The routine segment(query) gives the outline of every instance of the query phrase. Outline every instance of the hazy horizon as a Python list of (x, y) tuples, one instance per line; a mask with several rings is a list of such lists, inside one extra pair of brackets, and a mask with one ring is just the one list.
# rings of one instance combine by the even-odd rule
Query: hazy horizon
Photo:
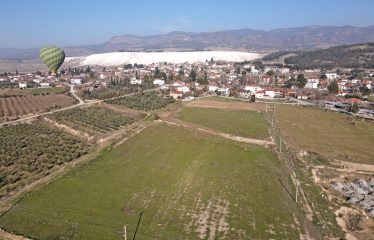
[(259, 1), (246, 1), (242, 0), (233, 2), (221, 1), (159, 1), (155, 2), (142, 0), (134, 2), (118, 2), (113, 0), (99, 3), (84, 0), (79, 2), (67, 0), (58, 3), (41, 1), (13, 1), (5, 0), (1, 5), (4, 10), (0, 17), (3, 28), (3, 33), (0, 37), (0, 48), (31, 48), (38, 47), (51, 43), (61, 46), (73, 46), (99, 44), (109, 40), (111, 36), (130, 35), (144, 36), (169, 33), (173, 31), (196, 32), (210, 32), (248, 28), (248, 29), (267, 30), (318, 25), (325, 26), (352, 26), (365, 27), (373, 25), (372, 10), (374, 6), (374, 1), (362, 0), (353, 2), (333, 0), (329, 1), (318, 0), (312, 2), (289, 0), (280, 2), (275, 0)]

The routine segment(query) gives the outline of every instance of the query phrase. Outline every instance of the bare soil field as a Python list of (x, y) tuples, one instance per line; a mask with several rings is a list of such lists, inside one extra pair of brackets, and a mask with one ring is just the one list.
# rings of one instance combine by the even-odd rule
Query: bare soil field
[(331, 160), (337, 160), (356, 163), (367, 164), (374, 164), (374, 154), (373, 150), (374, 142), (374, 123), (368, 122), (345, 115), (337, 113), (323, 111), (316, 109), (282, 105), (276, 107), (276, 118), (285, 141), (297, 149), (311, 151), (319, 154)]
[(189, 107), (210, 108), (226, 109), (235, 110), (245, 110), (260, 111), (265, 110), (265, 104), (259, 103), (253, 103), (238, 101), (223, 101), (211, 99), (197, 99), (199, 100), (191, 101), (184, 106)]
[(53, 95), (43, 95), (35, 96), (31, 95), (6, 97), (0, 97), (0, 119), (3, 120), (20, 116), (25, 115), (31, 114), (38, 113), (65, 106), (72, 105), (75, 100), (67, 95), (59, 94), (55, 94)]

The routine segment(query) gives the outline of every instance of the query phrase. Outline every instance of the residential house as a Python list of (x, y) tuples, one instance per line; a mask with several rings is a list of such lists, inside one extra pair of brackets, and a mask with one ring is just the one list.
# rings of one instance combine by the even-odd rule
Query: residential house
[(253, 94), (254, 94), (259, 91), (260, 91), (264, 90), (259, 86), (255, 85), (246, 85), (244, 89), (247, 91), (249, 91)]
[(50, 87), (50, 83), (48, 82), (41, 82), (40, 85), (41, 88), (49, 88)]
[(141, 85), (142, 84), (142, 80), (140, 79), (133, 78), (130, 80), (130, 84), (134, 85), (138, 85), (136, 84)]
[(19, 87), (20, 89), (24, 89), (27, 88), (27, 83), (25, 82), (19, 82)]
[(156, 78), (153, 82), (154, 85), (163, 86), (165, 84), (165, 80), (157, 79)]
[(318, 88), (319, 80), (320, 79), (308, 79), (306, 84), (305, 87), (305, 88), (316, 89)]
[(80, 78), (74, 78), (70, 80), (70, 83), (73, 85), (81, 85), (82, 83), (82, 79)]

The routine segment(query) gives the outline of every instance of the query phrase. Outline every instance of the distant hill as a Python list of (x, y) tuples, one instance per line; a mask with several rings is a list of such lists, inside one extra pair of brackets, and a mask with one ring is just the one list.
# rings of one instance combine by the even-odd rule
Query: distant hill
[[(167, 51), (192, 50), (237, 50), (253, 52), (253, 51), (276, 50), (307, 50), (323, 48), (345, 44), (353, 44), (367, 42), (374, 42), (374, 26), (366, 27), (344, 26), (306, 26), (308, 27), (290, 28), (284, 28), (266, 31), (249, 29), (229, 30), (213, 32), (200, 32), (200, 33), (176, 31), (165, 34), (146, 36), (125, 35), (112, 37), (110, 40), (102, 44), (72, 47), (64, 47), (67, 56), (80, 56), (101, 53), (123, 51), (152, 51), (163, 50)], [(26, 57), (37, 56), (37, 49), (25, 51), (17, 49), (0, 49), (0, 59), (7, 59), (24, 58), (26, 53)]]
[(374, 68), (374, 42), (370, 43), (359, 44), (349, 45), (345, 45), (333, 47), (325, 49), (316, 50), (305, 52), (298, 53), (297, 55), (285, 58), (284, 62), (287, 64), (291, 64), (298, 68), (306, 69), (317, 68), (321, 67), (327, 69), (339, 67), (354, 68)]

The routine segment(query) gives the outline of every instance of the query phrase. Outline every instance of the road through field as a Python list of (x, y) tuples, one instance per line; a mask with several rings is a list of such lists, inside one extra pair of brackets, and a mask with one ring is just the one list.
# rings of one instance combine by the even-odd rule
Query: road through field
[(223, 133), (209, 129), (199, 127), (193, 124), (188, 124), (178, 120), (171, 121), (163, 120), (157, 120), (160, 122), (165, 123), (169, 125), (174, 125), (179, 126), (190, 129), (197, 130), (197, 131), (221, 137), (239, 142), (253, 144), (260, 145), (266, 147), (275, 146), (274, 142), (270, 141), (256, 139), (237, 136), (232, 135), (224, 133)]

